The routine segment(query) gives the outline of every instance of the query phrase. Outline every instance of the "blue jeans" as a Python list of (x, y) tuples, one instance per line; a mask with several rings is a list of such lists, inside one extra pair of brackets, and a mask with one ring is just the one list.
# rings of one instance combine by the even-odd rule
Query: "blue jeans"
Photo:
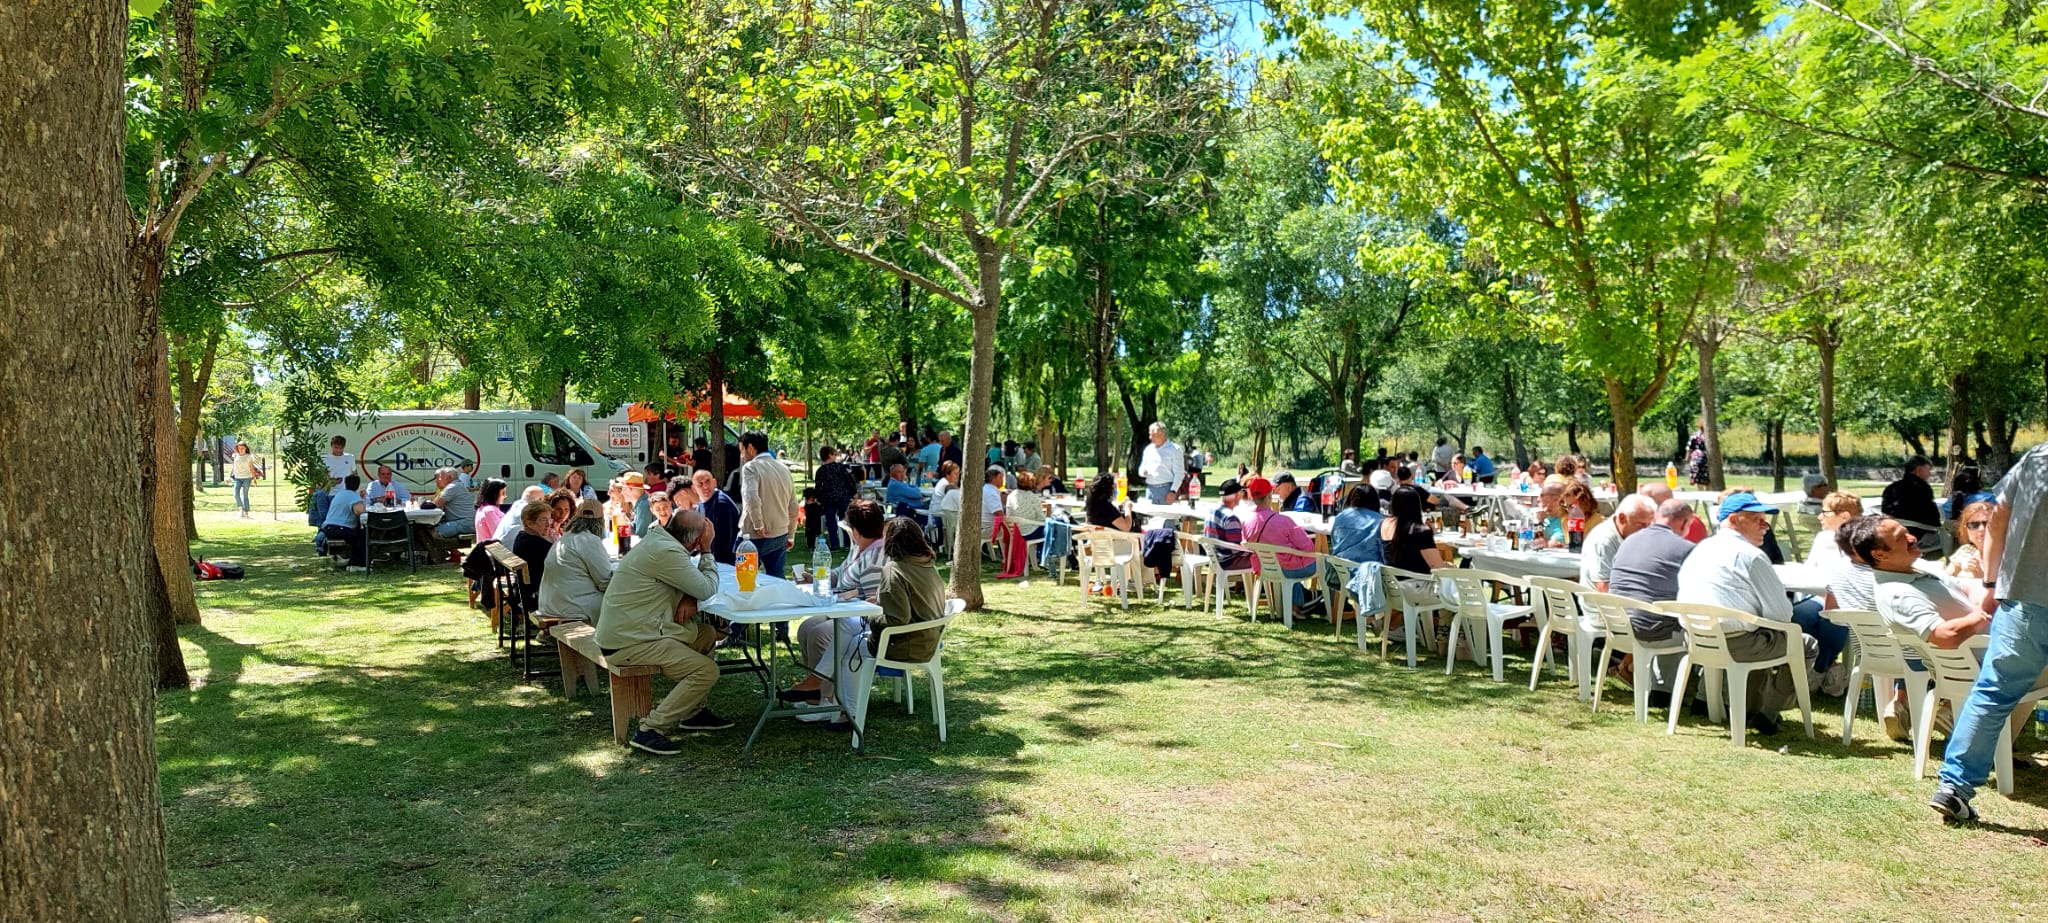
[(751, 539), (756, 548), (761, 572), (780, 578), (785, 577), (785, 562), (789, 539), (788, 535), (768, 537), (755, 537)]
[(829, 549), (835, 553), (846, 550), (847, 539), (844, 533), (839, 527), (840, 522), (845, 518), (848, 502), (840, 502), (836, 504), (822, 504), (819, 519), (819, 529), (824, 535)]
[(250, 494), (252, 479), (248, 478), (233, 478), (233, 491), (234, 501), (239, 510), (245, 513), (250, 512)]
[(1994, 614), (1978, 680), (1957, 712), (1939, 775), (1941, 783), (1954, 787), (1963, 798), (1973, 797), (1975, 786), (1986, 780), (1992, 768), (2000, 734), (2020, 698), (2031, 690), (2048, 664), (2048, 606), (2005, 600)]
[(434, 526), (433, 531), (436, 536), (442, 538), (452, 538), (458, 535), (469, 533), (474, 527), (474, 520), (457, 520), (445, 518)]
[(1825, 673), (1847, 647), (1851, 629), (1821, 617), (1823, 602), (1812, 597), (1802, 597), (1794, 605), (1792, 622), (1800, 626), (1805, 633), (1815, 639), (1818, 649), (1814, 668), (1816, 672)]
[[(1282, 575), (1289, 578), (1308, 578), (1316, 575), (1319, 570), (1319, 566), (1315, 561), (1298, 568), (1281, 568)], [(1304, 584), (1297, 583), (1292, 587), (1293, 607), (1297, 612), (1306, 602), (1306, 589)]]
[(327, 514), (331, 495), (325, 487), (313, 491), (309, 505), (307, 516), (309, 526), (318, 529), (322, 528)]
[(1156, 504), (1164, 504), (1173, 485), (1167, 484), (1147, 484), (1146, 491), (1149, 502)]

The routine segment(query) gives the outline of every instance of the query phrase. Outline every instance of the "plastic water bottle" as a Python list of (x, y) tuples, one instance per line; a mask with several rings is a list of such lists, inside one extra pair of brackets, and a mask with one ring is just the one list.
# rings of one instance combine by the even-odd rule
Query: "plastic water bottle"
[(812, 557), (811, 566), (813, 578), (813, 593), (819, 596), (828, 598), (832, 595), (831, 574), (831, 555), (825, 538), (821, 536), (816, 542)]
[(1535, 532), (1532, 522), (1524, 521), (1521, 525), (1519, 533), (1519, 542), (1521, 550), (1534, 550)]
[(751, 540), (743, 537), (735, 550), (735, 574), (739, 591), (745, 593), (753, 592), (756, 586), (759, 567), (758, 550)]

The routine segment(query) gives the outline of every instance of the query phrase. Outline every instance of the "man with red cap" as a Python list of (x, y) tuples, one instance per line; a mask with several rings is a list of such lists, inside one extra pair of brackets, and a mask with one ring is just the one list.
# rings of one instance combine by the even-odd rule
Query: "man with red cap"
[[(1312, 556), (1314, 543), (1300, 525), (1277, 509), (1278, 503), (1272, 501), (1274, 490), (1272, 483), (1262, 477), (1252, 477), (1244, 487), (1258, 508), (1250, 525), (1245, 531), (1245, 541), (1280, 546), (1310, 553), (1305, 555), (1275, 554), (1283, 575), (1290, 578), (1312, 577), (1317, 571), (1317, 559)], [(1293, 589), (1293, 611), (1302, 614), (1315, 614), (1321, 610), (1321, 602), (1307, 603), (1304, 585), (1297, 583)]]

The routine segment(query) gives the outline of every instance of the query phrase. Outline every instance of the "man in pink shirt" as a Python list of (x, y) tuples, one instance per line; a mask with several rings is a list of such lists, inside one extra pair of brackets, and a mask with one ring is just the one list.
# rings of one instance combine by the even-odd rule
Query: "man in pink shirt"
[[(1312, 553), (1314, 546), (1312, 539), (1300, 525), (1277, 509), (1272, 499), (1273, 484), (1263, 477), (1253, 477), (1244, 486), (1258, 508), (1245, 532), (1245, 541), (1279, 546)], [(1275, 557), (1284, 575), (1290, 578), (1312, 577), (1317, 571), (1317, 559), (1310, 554), (1294, 554), (1278, 553)], [(1293, 608), (1297, 614), (1315, 614), (1321, 610), (1321, 601), (1307, 602), (1304, 585), (1296, 583), (1293, 588)]]

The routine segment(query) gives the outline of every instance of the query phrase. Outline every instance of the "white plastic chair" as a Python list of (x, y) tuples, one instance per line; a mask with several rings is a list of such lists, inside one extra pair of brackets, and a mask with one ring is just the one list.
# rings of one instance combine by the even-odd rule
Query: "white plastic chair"
[(1540, 625), (1531, 671), (1529, 689), (1535, 691), (1542, 670), (1550, 660), (1552, 634), (1561, 633), (1567, 638), (1568, 674), (1575, 684), (1578, 698), (1585, 699), (1591, 690), (1592, 652), (1595, 643), (1604, 633), (1597, 618), (1584, 615), (1578, 602), (1578, 594), (1591, 592), (1591, 588), (1577, 582), (1544, 576), (1531, 576), (1525, 579), (1531, 589)]
[(1080, 586), (1085, 598), (1090, 585), (1097, 582), (1114, 587), (1123, 607), (1127, 610), (1133, 590), (1142, 595), (1144, 589), (1143, 570), (1140, 555), (1140, 536), (1106, 529), (1077, 531), (1075, 538), (1080, 562)]
[(1285, 627), (1291, 628), (1293, 619), (1292, 588), (1298, 585), (1304, 585), (1314, 580), (1314, 575), (1303, 577), (1289, 577), (1284, 574), (1277, 556), (1282, 554), (1314, 556), (1313, 552), (1305, 553), (1289, 547), (1249, 542), (1244, 545), (1258, 557), (1259, 573), (1252, 589), (1251, 619), (1257, 621), (1258, 597), (1271, 592), (1271, 605)]
[[(1436, 614), (1452, 609), (1440, 594), (1438, 581), (1433, 576), (1382, 565), (1383, 588), (1388, 607), (1387, 617), (1383, 623), (1381, 655), (1385, 660), (1391, 643), (1392, 615), (1397, 609), (1402, 615), (1408, 667), (1414, 669), (1417, 663), (1417, 640), (1419, 635), (1433, 652), (1436, 648), (1435, 639)], [(1359, 643), (1361, 651), (1365, 649), (1365, 626), (1362, 620), (1359, 625)]]
[[(1508, 623), (1534, 615), (1534, 606), (1490, 601), (1490, 584), (1527, 591), (1529, 585), (1523, 579), (1500, 573), (1470, 568), (1444, 567), (1432, 572), (1438, 577), (1450, 581), (1455, 592), (1449, 642), (1445, 651), (1446, 675), (1452, 674), (1455, 666), (1455, 647), (1462, 628), (1466, 633), (1470, 654), (1475, 663), (1483, 665), (1490, 661), (1493, 679), (1497, 682), (1504, 682), (1504, 657), (1503, 634)], [(1482, 660), (1481, 632), (1484, 632), (1486, 660)]]
[(1584, 592), (1579, 595), (1582, 608), (1594, 614), (1604, 631), (1609, 655), (1602, 657), (1591, 692), (1593, 714), (1597, 712), (1613, 651), (1631, 655), (1633, 664), (1632, 683), (1636, 721), (1641, 724), (1648, 721), (1648, 699), (1653, 683), (1652, 662), (1655, 657), (1684, 653), (1686, 649), (1683, 633), (1677, 633), (1661, 642), (1646, 641), (1635, 636), (1629, 614), (1630, 609), (1655, 610), (1650, 603), (1610, 593)]
[(1208, 559), (1207, 569), (1210, 589), (1214, 596), (1215, 615), (1219, 619), (1223, 617), (1232, 579), (1240, 581), (1249, 610), (1257, 604), (1254, 589), (1257, 574), (1249, 565), (1249, 557), (1242, 559), (1248, 563), (1246, 567), (1225, 569), (1221, 565), (1227, 551), (1249, 556), (1251, 552), (1246, 547), (1204, 536), (1197, 539)]
[(1845, 746), (1851, 742), (1853, 721), (1862, 689), (1868, 680), (1878, 713), (1882, 715), (1883, 701), (1890, 693), (1892, 677), (1903, 679), (1907, 687), (1908, 701), (1916, 712), (1932, 678), (1925, 669), (1914, 670), (1906, 661), (1906, 652), (1880, 613), (1862, 610), (1829, 610), (1822, 613), (1823, 617), (1850, 629), (1853, 642), (1853, 658), (1842, 716), (1841, 739)]
[(915, 714), (913, 674), (922, 673), (931, 685), (932, 713), (941, 743), (947, 740), (947, 725), (941, 656), (943, 652), (943, 642), (936, 646), (929, 660), (922, 662), (895, 661), (888, 658), (889, 645), (893, 639), (915, 632), (942, 631), (951, 621), (965, 610), (965, 601), (957, 599), (947, 599), (943, 618), (882, 629), (874, 656), (864, 659), (858, 699), (855, 703), (855, 748), (861, 747), (872, 690), (876, 677), (895, 678), (899, 684), (898, 690), (910, 713)]
[[(1702, 666), (1711, 719), (1719, 720), (1715, 713), (1722, 710), (1721, 686), (1726, 685), (1731, 742), (1739, 748), (1745, 744), (1748, 674), (1788, 665), (1808, 739), (1814, 736), (1808, 674), (1805, 660), (1804, 633), (1796, 624), (1763, 619), (1746, 612), (1715, 605), (1661, 602), (1650, 608), (1678, 619), (1687, 637), (1687, 653), (1681, 662), (1673, 693), (1666, 734), (1674, 734), (1683, 705), (1691, 667)], [(1723, 620), (1740, 622), (1759, 628), (1777, 630), (1785, 635), (1785, 653), (1777, 657), (1755, 662), (1736, 661), (1728, 651), (1730, 633)]]
[[(1200, 542), (1200, 536), (1180, 531), (1176, 536), (1176, 550), (1175, 565), (1180, 575), (1184, 609), (1192, 609), (1195, 601), (1207, 588), (1206, 580), (1211, 579), (1211, 561)], [(1158, 602), (1163, 605), (1169, 581), (1159, 581)]]
[[(1953, 712), (1959, 710), (1977, 680), (1980, 669), (1979, 658), (1988, 644), (1989, 636), (1979, 635), (1956, 649), (1937, 648), (1909, 631), (1893, 630), (1893, 636), (1903, 651), (1919, 658), (1929, 669), (1931, 681), (1913, 711), (1914, 779), (1924, 778), (1932, 731), (1933, 717), (1939, 702), (1948, 701)], [(2013, 739), (2032, 713), (2035, 705), (2048, 697), (2048, 685), (2037, 685), (2017, 703), (2009, 719), (2000, 730), (1994, 765), (1997, 792), (2009, 795), (2013, 790)]]
[(1334, 636), (1341, 636), (1343, 610), (1346, 605), (1350, 606), (1360, 626), (1361, 649), (1363, 649), (1363, 625), (1368, 615), (1364, 607), (1362, 594), (1352, 592), (1350, 588), (1359, 564), (1334, 555), (1325, 554), (1318, 557), (1326, 572), (1322, 587), (1326, 612), (1332, 623)]

